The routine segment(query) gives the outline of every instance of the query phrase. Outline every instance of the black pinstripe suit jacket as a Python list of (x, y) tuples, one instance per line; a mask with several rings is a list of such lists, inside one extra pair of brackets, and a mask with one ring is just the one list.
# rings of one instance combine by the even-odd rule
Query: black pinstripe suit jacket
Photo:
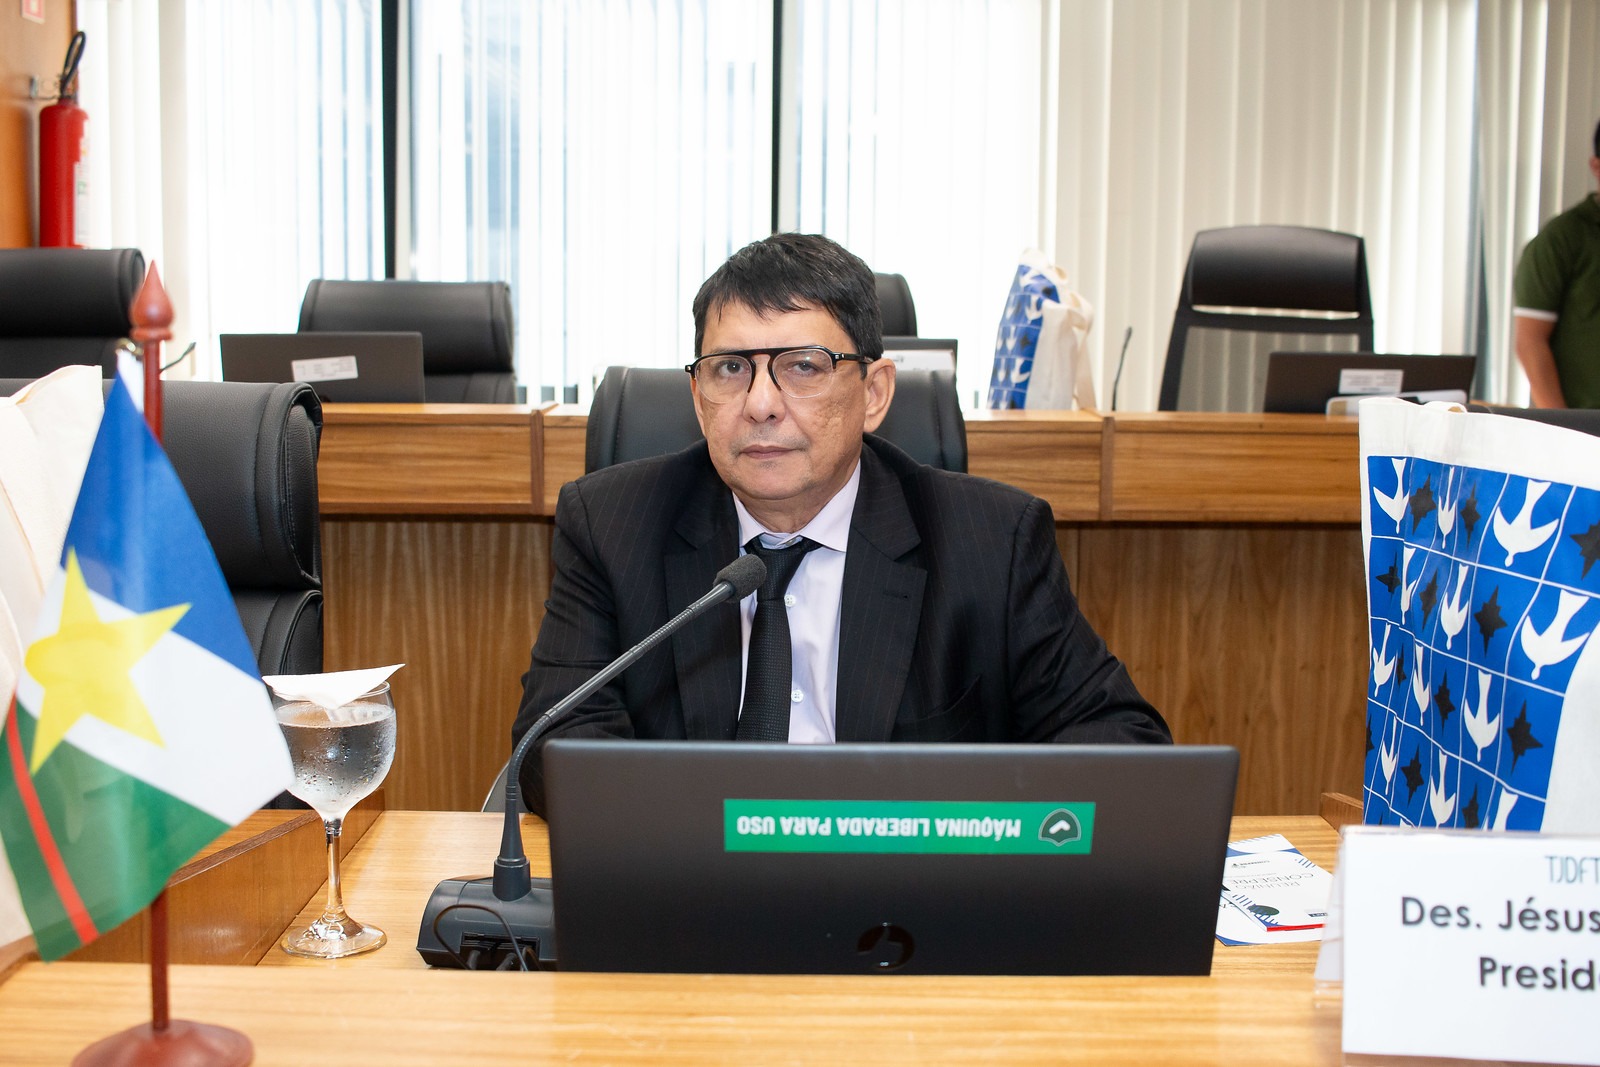
[[(843, 578), (835, 736), (848, 741), (1079, 742), (1167, 742), (1169, 730), (1078, 611), (1056, 543), (1048, 504), (1010, 486), (918, 464), (893, 445), (867, 435)], [(711, 587), (716, 572), (739, 554), (738, 525), (730, 491), (717, 475), (703, 441), (677, 454), (608, 467), (562, 487), (555, 518), (553, 583), (512, 734), (518, 739), (542, 713)], [(591, 697), (549, 736), (675, 739), (733, 739), (741, 696), (741, 638), (737, 611), (721, 605), (689, 624)], [(523, 768), (523, 793), (531, 810), (543, 811), (542, 775), (536, 753)]]

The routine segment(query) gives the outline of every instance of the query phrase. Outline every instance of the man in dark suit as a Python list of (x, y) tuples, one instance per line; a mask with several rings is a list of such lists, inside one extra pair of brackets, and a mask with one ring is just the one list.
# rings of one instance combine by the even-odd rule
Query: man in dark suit
[[(737, 611), (720, 606), (689, 624), (591, 697), (549, 736), (831, 741), (1169, 742), (1170, 731), (1081, 615), (1071, 594), (1047, 503), (1006, 485), (923, 466), (874, 435), (893, 398), (895, 366), (884, 358), (874, 276), (861, 260), (824, 237), (781, 233), (740, 250), (707, 281), (694, 301), (697, 354), (688, 383), (705, 440), (677, 454), (609, 467), (562, 487), (553, 544), (554, 580), (513, 731), (517, 739), (552, 705), (710, 588), (716, 572), (746, 549), (793, 577), (746, 599)], [(524, 767), (521, 787), (530, 810), (544, 811), (541, 768), (536, 755)], [(745, 670), (748, 662), (781, 660), (778, 669)]]

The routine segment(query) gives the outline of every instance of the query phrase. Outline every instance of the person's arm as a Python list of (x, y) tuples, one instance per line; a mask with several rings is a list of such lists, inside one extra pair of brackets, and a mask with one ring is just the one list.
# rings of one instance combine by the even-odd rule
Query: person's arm
[[(616, 617), (615, 596), (598, 561), (582, 492), (570, 482), (559, 495), (552, 548), (553, 577), (544, 617), (532, 651), (529, 671), (523, 677), (524, 693), (512, 731), (513, 747), (545, 712), (621, 654), (621, 638)], [(535, 814), (544, 814), (541, 747), (551, 737), (633, 737), (632, 723), (622, 699), (622, 682), (614, 678), (536, 742), (523, 766), (520, 781), (524, 803)]]
[(1514, 320), (1516, 355), (1530, 383), (1533, 405), (1540, 408), (1566, 408), (1566, 404), (1549, 340), (1555, 325), (1555, 319), (1516, 313)]
[(1044, 500), (1032, 500), (1024, 510), (1014, 536), (1007, 613), (1011, 630), (1007, 645), (1011, 652), (1011, 706), (1018, 740), (1033, 742), (1082, 743), (1171, 743), (1171, 731), (1161, 716), (1139, 693), (1121, 662), (1115, 658), (1081, 613), (1071, 590), (1056, 541), (1052, 512)]

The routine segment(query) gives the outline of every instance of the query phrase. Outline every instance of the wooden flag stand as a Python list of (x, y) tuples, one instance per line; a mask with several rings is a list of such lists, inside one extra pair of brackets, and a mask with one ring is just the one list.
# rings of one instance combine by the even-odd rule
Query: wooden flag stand
[[(253, 1060), (253, 1046), (246, 1035), (230, 1028), (169, 1018), (168, 987), (168, 924), (167, 895), (164, 889), (150, 905), (150, 945), (152, 1020), (108, 1037), (84, 1049), (72, 1062), (79, 1067), (181, 1067), (207, 1065), (242, 1067)], [(158, 443), (162, 438), (161, 343), (171, 338), (172, 307), (153, 262), (131, 308), (132, 338), (141, 345), (146, 419)]]

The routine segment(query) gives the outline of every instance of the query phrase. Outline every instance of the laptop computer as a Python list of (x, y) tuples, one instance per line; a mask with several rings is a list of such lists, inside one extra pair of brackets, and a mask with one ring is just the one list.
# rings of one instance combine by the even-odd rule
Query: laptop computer
[(369, 402), (424, 403), (423, 348), (420, 332), (307, 332), (282, 334), (223, 334), (219, 337), (222, 374), (224, 381), (267, 382), (303, 381), (310, 384), (323, 402)]
[(1269, 354), (1263, 408), (1265, 412), (1337, 413), (1329, 404), (1337, 398), (1398, 395), (1419, 399), (1457, 399), (1464, 404), (1471, 388), (1476, 366), (1475, 355), (1393, 354), (1333, 352), (1274, 352)]
[(681, 972), (1005, 974), (1209, 974), (1223, 864), (1238, 766), (1237, 750), (1222, 746), (1129, 746), (846, 744), (821, 746), (555, 740), (544, 749), (553, 881), (555, 943), (562, 970)]
[(896, 362), (900, 368), (910, 370), (945, 370), (953, 372), (956, 368), (958, 340), (953, 338), (930, 338), (906, 336), (885, 336), (883, 340), (885, 356)]

